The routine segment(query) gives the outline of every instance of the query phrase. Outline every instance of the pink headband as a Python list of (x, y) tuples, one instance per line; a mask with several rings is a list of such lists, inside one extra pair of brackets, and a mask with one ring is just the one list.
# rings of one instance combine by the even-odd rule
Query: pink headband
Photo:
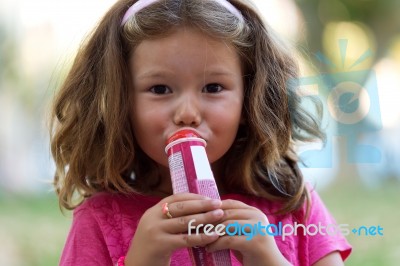
[[(122, 26), (127, 22), (130, 17), (138, 12), (144, 8), (160, 0), (139, 0), (133, 4), (126, 12), (122, 20), (121, 25)], [(226, 0), (213, 0), (215, 1), (224, 7), (239, 19), (243, 20), (242, 14), (241, 14), (239, 10)]]

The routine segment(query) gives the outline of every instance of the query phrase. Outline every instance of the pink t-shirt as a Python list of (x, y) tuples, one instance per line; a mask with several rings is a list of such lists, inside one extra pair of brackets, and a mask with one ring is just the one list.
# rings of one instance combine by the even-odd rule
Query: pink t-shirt
[[(162, 198), (145, 196), (134, 194), (128, 196), (118, 194), (100, 193), (88, 199), (75, 210), (72, 225), (61, 258), (60, 265), (83, 265), (87, 266), (98, 265), (115, 265), (119, 257), (126, 255), (131, 241), (141, 217), (146, 210), (159, 202)], [(304, 235), (299, 227), (296, 235), (291, 235), (284, 238), (280, 235), (274, 236), (278, 247), (282, 254), (294, 265), (312, 265), (326, 255), (334, 251), (339, 251), (343, 260), (347, 258), (351, 251), (351, 246), (341, 234), (334, 234), (334, 227), (328, 227), (330, 235), (315, 234), (316, 230), (315, 226), (308, 226), (311, 235)], [(302, 223), (306, 227), (311, 224), (324, 226), (336, 223), (315, 191), (311, 189), (311, 206), (309, 218), (306, 222), (302, 222), (305, 214), (305, 206), (294, 213), (283, 215), (270, 215), (280, 206), (263, 198), (236, 194), (223, 195), (221, 199), (235, 199), (258, 208), (266, 214), (271, 224), (280, 225)], [(170, 264), (180, 266), (191, 264), (187, 249), (181, 249), (173, 253)], [(232, 265), (242, 265), (236, 259), (231, 253)]]

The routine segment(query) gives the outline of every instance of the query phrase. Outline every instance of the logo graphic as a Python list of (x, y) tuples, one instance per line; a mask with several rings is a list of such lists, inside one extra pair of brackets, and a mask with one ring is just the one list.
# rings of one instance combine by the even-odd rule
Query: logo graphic
[(367, 226), (363, 225), (358, 227), (354, 227), (350, 231), (349, 224), (323, 224), (319, 221), (317, 225), (312, 223), (305, 225), (300, 223), (294, 222), (294, 224), (284, 224), (280, 222), (277, 224), (263, 224), (260, 222), (253, 224), (246, 223), (242, 224), (236, 221), (225, 226), (224, 224), (218, 224), (215, 226), (212, 224), (201, 224), (193, 225), (197, 221), (193, 219), (188, 222), (188, 235), (204, 233), (209, 236), (215, 234), (219, 236), (245, 236), (248, 242), (258, 235), (263, 236), (281, 236), (284, 242), (287, 236), (293, 236), (303, 235), (314, 236), (318, 234), (324, 236), (332, 236), (339, 235), (348, 236), (351, 232), (355, 236), (384, 236), (383, 229), (380, 225), (374, 226)]
[[(320, 149), (309, 149), (299, 154), (306, 167), (314, 168), (331, 168), (333, 165), (333, 138), (338, 137), (345, 141), (346, 147), (346, 160), (350, 163), (379, 163), (381, 160), (381, 150), (372, 143), (366, 143), (361, 141), (362, 136), (381, 130), (382, 126), (380, 110), (376, 77), (375, 72), (370, 69), (359, 71), (352, 71), (352, 68), (359, 64), (372, 55), (371, 51), (367, 50), (345, 71), (329, 74), (322, 74), (315, 76), (299, 78), (298, 82), (300, 91), (305, 103), (304, 107), (308, 109), (306, 98), (310, 96), (317, 97), (321, 100), (324, 111), (323, 127), (326, 131), (327, 138), (324, 146)], [(341, 39), (339, 43), (342, 65), (341, 69), (345, 70), (345, 62), (347, 47), (347, 40)], [(330, 60), (321, 53), (317, 53), (316, 56), (319, 61), (325, 64), (338, 69)], [(313, 89), (310, 94), (310, 88)]]

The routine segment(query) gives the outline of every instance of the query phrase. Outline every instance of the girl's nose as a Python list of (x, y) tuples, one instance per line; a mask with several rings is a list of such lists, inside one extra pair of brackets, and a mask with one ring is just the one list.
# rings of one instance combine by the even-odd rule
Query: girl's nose
[(181, 126), (192, 126), (192, 127), (200, 125), (201, 121), (201, 113), (199, 107), (199, 103), (195, 98), (194, 96), (185, 96), (187, 97), (182, 97), (179, 101), (175, 110), (174, 116), (173, 119), (175, 124)]

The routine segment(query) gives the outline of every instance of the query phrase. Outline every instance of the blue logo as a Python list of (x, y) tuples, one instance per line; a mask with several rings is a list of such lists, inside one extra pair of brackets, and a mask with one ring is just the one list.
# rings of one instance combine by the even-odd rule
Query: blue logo
[[(352, 71), (351, 69), (373, 54), (369, 50), (364, 53), (345, 71), (329, 74), (322, 74), (315, 76), (300, 78), (298, 81), (299, 89), (301, 93), (305, 108), (311, 110), (307, 97), (317, 97), (321, 100), (324, 110), (323, 126), (327, 137), (326, 142), (322, 148), (307, 150), (301, 153), (300, 156), (305, 165), (312, 168), (329, 168), (333, 167), (333, 140), (335, 137), (344, 140), (346, 145), (346, 160), (350, 163), (371, 163), (375, 164), (381, 162), (381, 149), (374, 143), (361, 141), (362, 136), (382, 130), (382, 125), (377, 84), (376, 76), (374, 71), (370, 69), (359, 71)], [(342, 60), (342, 69), (345, 70), (344, 63), (346, 55), (347, 45), (347, 40), (339, 40), (339, 44)], [(335, 66), (324, 54), (319, 53), (316, 55), (318, 60), (327, 65)]]

